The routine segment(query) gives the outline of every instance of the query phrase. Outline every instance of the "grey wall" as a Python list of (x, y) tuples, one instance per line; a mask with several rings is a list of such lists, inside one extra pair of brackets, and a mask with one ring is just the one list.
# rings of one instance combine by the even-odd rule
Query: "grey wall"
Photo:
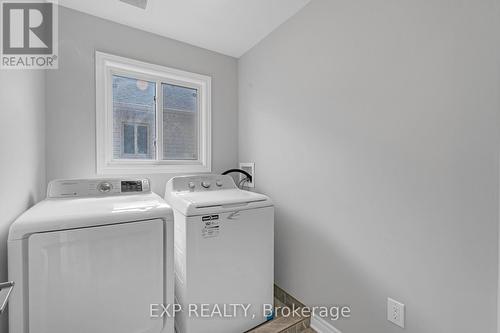
[[(60, 7), (59, 35), (60, 41), (59, 70), (47, 72), (47, 177), (49, 181), (56, 178), (96, 177), (95, 148), (95, 101), (94, 54), (96, 50), (166, 66), (212, 76), (212, 169), (215, 173), (236, 166), (238, 145), (237, 140), (238, 120), (237, 107), (237, 63), (236, 59), (149, 33), (104, 20), (65, 8)], [(165, 182), (173, 175), (145, 175), (152, 179), (154, 191), (163, 195)]]
[[(7, 281), (7, 239), (9, 226), (19, 215), (43, 197), (45, 189), (45, 78), (44, 71), (16, 70), (1, 70), (0, 75), (0, 111), (2, 119), (0, 123), (0, 174), (2, 175), (0, 191), (1, 212), (0, 225), (0, 282)], [(0, 332), (7, 332), (7, 315), (1, 315), (0, 320)]]
[(499, 3), (494, 0), (467, 1), (445, 0), (423, 1), (375, 0), (314, 0), (303, 10), (242, 57), (239, 63), (239, 160), (256, 162), (257, 189), (271, 195), (277, 206), (276, 237), (276, 280), (279, 285), (309, 304), (350, 304), (353, 318), (333, 324), (344, 332), (390, 333), (403, 331), (386, 321), (386, 298), (390, 296), (407, 304), (407, 333), (437, 333), (496, 332), (499, 153), (500, 64), (499, 35)]

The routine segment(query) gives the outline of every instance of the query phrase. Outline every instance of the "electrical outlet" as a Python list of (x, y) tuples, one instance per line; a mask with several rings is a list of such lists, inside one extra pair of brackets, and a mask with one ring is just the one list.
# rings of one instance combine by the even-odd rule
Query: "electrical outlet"
[(393, 299), (389, 298), (387, 300), (387, 317), (388, 321), (389, 321), (403, 328), (404, 328), (405, 324), (405, 305)]

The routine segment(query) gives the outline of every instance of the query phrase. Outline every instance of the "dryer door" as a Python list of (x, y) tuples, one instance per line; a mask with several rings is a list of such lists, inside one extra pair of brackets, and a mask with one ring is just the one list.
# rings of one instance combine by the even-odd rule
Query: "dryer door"
[(34, 234), (29, 237), (28, 245), (29, 249), (28, 271), (29, 279), (29, 333), (109, 333), (113, 332), (128, 333), (152, 333), (161, 332), (163, 325), (163, 319), (153, 319), (149, 317), (150, 303), (162, 304), (164, 297), (163, 278), (164, 264), (163, 252), (164, 244), (164, 225), (162, 220), (146, 221)]

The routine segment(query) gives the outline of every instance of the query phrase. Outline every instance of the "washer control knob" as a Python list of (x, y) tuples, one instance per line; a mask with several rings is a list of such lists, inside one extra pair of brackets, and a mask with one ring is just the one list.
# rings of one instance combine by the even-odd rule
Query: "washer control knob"
[(218, 180), (217, 179), (216, 184), (218, 187), (222, 187), (223, 185), (222, 181)]
[(194, 190), (195, 187), (195, 183), (193, 182), (189, 182), (188, 185), (189, 189)]
[(103, 193), (107, 193), (111, 191), (113, 187), (109, 182), (103, 182), (99, 184), (98, 187), (99, 192)]
[(202, 184), (203, 187), (208, 189), (209, 187), (210, 189), (211, 183), (207, 181), (203, 181)]

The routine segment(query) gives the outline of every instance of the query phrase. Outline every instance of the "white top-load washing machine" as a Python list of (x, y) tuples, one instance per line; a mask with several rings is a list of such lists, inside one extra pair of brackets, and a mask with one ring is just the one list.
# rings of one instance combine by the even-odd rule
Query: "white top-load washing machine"
[(230, 176), (213, 175), (175, 177), (166, 184), (166, 201), (174, 208), (175, 230), (175, 299), (183, 310), (175, 315), (176, 329), (178, 333), (235, 333), (244, 332), (266, 321), (269, 315), (269, 307), (273, 305), (274, 257), (274, 206), (267, 196), (238, 189)]
[(16, 283), (9, 302), (9, 324), (11, 333), (173, 333), (173, 317), (150, 318), (151, 304), (173, 304), (173, 217), (171, 207), (158, 195), (151, 193), (149, 179), (92, 179), (87, 180), (59, 180), (49, 183), (47, 198), (34, 206), (18, 218), (11, 226), (8, 239), (8, 278)]

